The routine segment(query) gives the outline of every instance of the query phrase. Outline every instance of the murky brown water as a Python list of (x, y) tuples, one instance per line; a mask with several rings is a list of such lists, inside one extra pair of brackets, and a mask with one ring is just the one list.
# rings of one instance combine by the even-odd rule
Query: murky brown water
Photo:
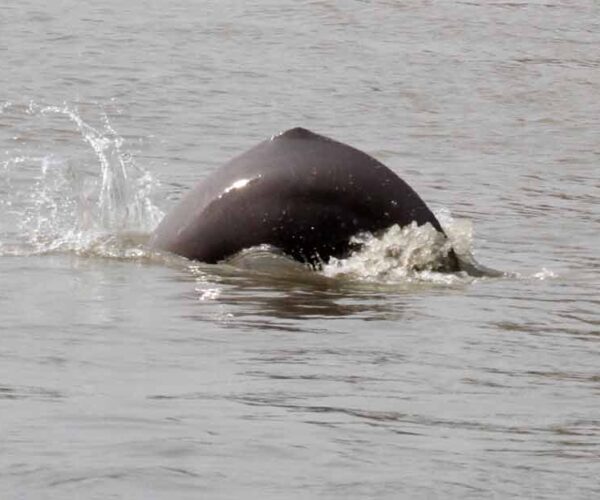
[[(0, 21), (0, 284), (0, 494), (1, 498), (591, 498), (600, 495), (600, 207), (600, 8), (596, 2), (253, 2), (104, 2), (95, 6), (70, 0), (56, 3), (25, 1), (3, 6)], [(473, 224), (473, 248), (480, 262), (518, 275), (506, 279), (412, 281), (314, 276), (287, 269), (273, 272), (203, 265), (149, 255), (142, 243), (164, 210), (206, 173), (274, 132), (300, 125), (356, 146), (391, 166), (434, 208)]]

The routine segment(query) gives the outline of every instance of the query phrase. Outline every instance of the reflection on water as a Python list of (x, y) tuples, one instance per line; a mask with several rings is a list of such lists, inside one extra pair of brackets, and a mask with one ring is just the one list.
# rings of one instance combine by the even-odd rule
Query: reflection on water
[[(193, 265), (192, 270), (195, 277), (194, 291), (186, 294), (187, 298), (197, 301), (196, 312), (189, 317), (204, 321), (212, 321), (210, 312), (216, 306), (226, 307), (229, 312), (226, 323), (233, 328), (248, 327), (252, 328), (301, 329), (306, 327), (292, 326), (299, 320), (314, 320), (339, 317), (363, 320), (400, 320), (406, 307), (404, 298), (424, 294), (459, 290), (468, 284), (466, 279), (462, 284), (449, 287), (427, 282), (401, 282), (396, 284), (358, 281), (347, 277), (329, 278), (286, 259), (278, 262), (274, 260), (271, 270), (242, 269), (225, 265)], [(190, 276), (179, 276), (184, 281), (190, 281)]]

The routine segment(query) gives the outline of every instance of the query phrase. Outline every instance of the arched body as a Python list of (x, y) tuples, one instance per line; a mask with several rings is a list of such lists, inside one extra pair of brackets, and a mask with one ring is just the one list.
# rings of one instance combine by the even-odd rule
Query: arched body
[[(313, 264), (347, 254), (352, 236), (364, 231), (374, 232), (396, 224), (404, 226), (414, 221), (419, 225), (430, 223), (436, 230), (443, 232), (437, 219), (413, 189), (382, 163), (357, 149), (301, 128), (294, 128), (263, 142), (234, 159), (202, 180), (162, 221), (151, 238), (151, 246), (207, 263), (215, 263), (244, 249), (261, 244), (271, 244), (297, 260)], [(453, 267), (458, 268), (456, 258), (452, 255)]]

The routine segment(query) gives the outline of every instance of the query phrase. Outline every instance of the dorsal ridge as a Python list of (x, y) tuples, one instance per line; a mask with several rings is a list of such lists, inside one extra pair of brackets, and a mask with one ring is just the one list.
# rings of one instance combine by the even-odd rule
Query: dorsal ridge
[(305, 139), (321, 137), (319, 135), (305, 128), (301, 127), (294, 127), (278, 134), (276, 137), (288, 138), (289, 139)]

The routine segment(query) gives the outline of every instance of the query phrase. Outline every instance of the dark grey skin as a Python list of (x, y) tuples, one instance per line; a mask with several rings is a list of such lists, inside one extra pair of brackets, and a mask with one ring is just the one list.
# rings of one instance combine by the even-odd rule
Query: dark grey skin
[[(376, 232), (397, 224), (404, 227), (414, 221), (419, 225), (429, 223), (438, 231), (444, 233), (437, 219), (413, 189), (382, 163), (357, 149), (301, 128), (294, 128), (261, 143), (237, 157), (205, 178), (163, 219), (150, 240), (151, 247), (208, 263), (216, 263), (246, 248), (262, 244), (273, 245), (296, 260), (316, 266), (332, 257), (344, 257), (351, 249), (350, 238), (360, 232)], [(452, 250), (446, 262), (439, 265), (446, 271), (459, 271), (462, 266)]]

